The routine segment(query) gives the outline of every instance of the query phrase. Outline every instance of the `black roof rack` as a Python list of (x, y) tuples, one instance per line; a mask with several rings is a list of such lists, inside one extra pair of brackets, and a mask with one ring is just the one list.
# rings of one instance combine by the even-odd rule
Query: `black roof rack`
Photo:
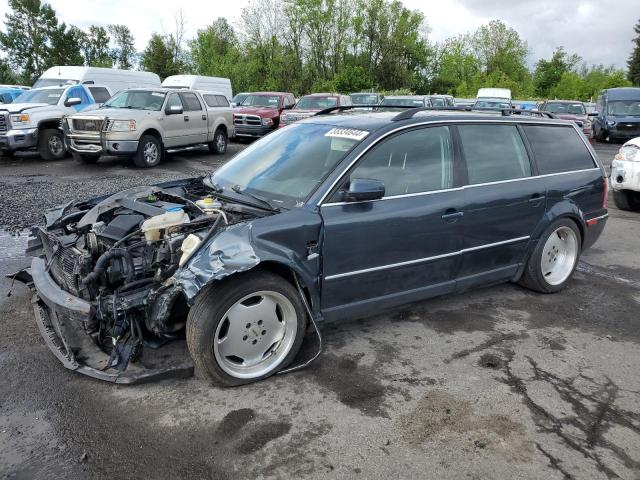
[(355, 109), (371, 110), (386, 109), (412, 109), (416, 108), (411, 106), (391, 105), (352, 105), (348, 106), (335, 106), (324, 109), (319, 111), (314, 114), (314, 116), (330, 114), (336, 111), (341, 111)]
[(480, 112), (495, 113), (500, 112), (502, 116), (509, 116), (514, 114), (519, 115), (537, 115), (551, 119), (556, 118), (552, 113), (536, 110), (529, 110), (506, 108), (501, 109), (483, 108), (475, 108), (471, 106), (453, 106), (449, 107), (418, 107), (407, 110), (400, 113), (391, 120), (396, 121), (411, 119), (417, 113), (424, 111), (451, 111), (474, 112)]

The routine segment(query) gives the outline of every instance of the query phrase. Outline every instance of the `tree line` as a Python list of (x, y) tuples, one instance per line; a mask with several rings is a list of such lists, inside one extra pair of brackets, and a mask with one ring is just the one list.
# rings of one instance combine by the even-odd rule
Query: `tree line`
[(478, 88), (489, 86), (510, 88), (516, 98), (563, 98), (589, 100), (605, 87), (640, 85), (640, 20), (634, 29), (637, 35), (632, 46), (626, 71), (611, 66), (587, 65), (579, 55), (558, 47), (549, 58), (541, 58), (529, 69), (530, 47), (515, 30), (496, 19), (474, 31), (439, 42), (430, 42), (427, 19), (421, 11), (408, 9), (398, 0), (253, 0), (244, 8), (235, 27), (226, 18), (218, 18), (191, 39), (185, 39), (185, 22), (181, 12), (175, 16), (175, 29), (171, 32), (154, 33), (143, 51), (136, 53), (133, 35), (126, 25), (92, 26), (85, 30), (60, 22), (51, 6), (38, 0), (9, 0), (10, 11), (6, 16), (0, 42), (6, 57), (0, 59), (0, 83), (31, 83), (47, 68), (53, 65), (80, 65), (143, 69), (157, 73), (162, 78), (179, 73), (190, 73), (231, 78), (235, 91), (276, 90), (301, 94), (316, 91), (352, 92), (365, 90), (414, 92), (419, 94), (446, 93), (461, 97), (474, 97)]

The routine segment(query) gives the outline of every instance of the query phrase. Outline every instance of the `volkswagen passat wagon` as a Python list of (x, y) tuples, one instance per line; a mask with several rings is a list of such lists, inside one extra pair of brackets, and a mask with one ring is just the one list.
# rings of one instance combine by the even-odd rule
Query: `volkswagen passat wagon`
[(45, 226), (37, 228), (29, 249), (35, 256), (29, 274), (18, 276), (34, 287), (36, 319), (49, 346), (66, 367), (105, 380), (128, 383), (186, 370), (183, 364), (164, 366), (153, 358), (155, 350), (167, 349), (162, 358), (172, 357), (171, 345), (185, 340), (194, 365), (218, 384), (231, 386), (260, 380), (288, 367), (298, 352), (308, 326), (324, 320), (347, 320), (433, 297), (498, 282), (517, 282), (540, 293), (556, 293), (569, 283), (581, 253), (598, 239), (607, 221), (605, 172), (583, 135), (572, 122), (500, 113), (445, 112), (420, 108), (397, 112), (368, 112), (319, 115), (281, 129), (256, 142), (209, 176), (131, 190), (48, 210)]

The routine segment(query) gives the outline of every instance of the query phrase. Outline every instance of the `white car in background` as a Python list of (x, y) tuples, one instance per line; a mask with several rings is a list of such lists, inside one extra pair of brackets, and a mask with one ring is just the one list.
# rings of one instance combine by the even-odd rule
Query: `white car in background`
[(640, 137), (636, 137), (628, 141), (622, 146), (612, 162), (610, 180), (615, 205), (622, 210), (640, 211)]

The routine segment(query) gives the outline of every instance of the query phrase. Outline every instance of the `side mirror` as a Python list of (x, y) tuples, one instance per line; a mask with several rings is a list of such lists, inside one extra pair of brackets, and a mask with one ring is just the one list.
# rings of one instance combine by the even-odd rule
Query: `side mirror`
[(597, 117), (599, 116), (599, 112), (595, 111), (593, 112), (591, 112), (587, 114), (587, 116), (592, 117)]
[(80, 98), (76, 97), (70, 97), (64, 102), (64, 106), (69, 107), (81, 104), (82, 102), (82, 100)]
[(349, 202), (354, 202), (375, 200), (383, 198), (385, 194), (385, 187), (383, 181), (372, 179), (353, 178), (350, 182), (348, 190), (343, 193), (343, 200)]
[(165, 114), (168, 115), (178, 115), (183, 113), (183, 107), (179, 105), (171, 105), (165, 109)]

